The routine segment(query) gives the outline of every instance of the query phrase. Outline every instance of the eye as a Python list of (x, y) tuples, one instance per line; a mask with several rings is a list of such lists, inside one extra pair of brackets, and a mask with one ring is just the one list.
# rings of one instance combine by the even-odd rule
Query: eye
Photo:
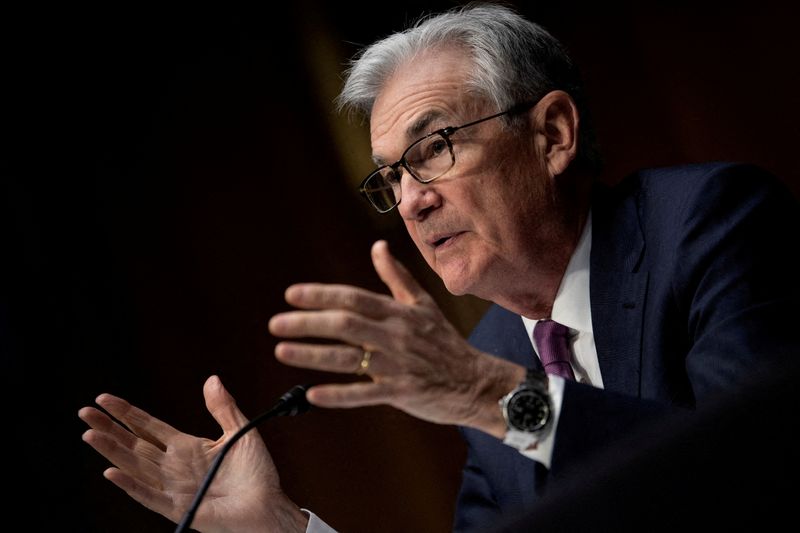
[(434, 134), (419, 141), (406, 153), (406, 161), (413, 167), (417, 169), (423, 169), (431, 164), (435, 164), (439, 160), (449, 160), (450, 151), (447, 140), (439, 134)]
[(448, 145), (444, 138), (439, 135), (432, 136), (427, 143), (423, 143), (424, 145), (423, 157), (426, 159), (430, 159), (438, 157), (448, 152)]

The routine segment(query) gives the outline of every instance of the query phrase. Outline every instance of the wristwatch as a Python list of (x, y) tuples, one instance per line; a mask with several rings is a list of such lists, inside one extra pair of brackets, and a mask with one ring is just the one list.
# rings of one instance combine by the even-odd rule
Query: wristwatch
[(525, 380), (513, 390), (498, 401), (507, 424), (507, 432), (503, 442), (521, 451), (529, 449), (532, 445), (536, 444), (543, 434), (549, 429), (552, 413), (546, 374), (528, 368)]

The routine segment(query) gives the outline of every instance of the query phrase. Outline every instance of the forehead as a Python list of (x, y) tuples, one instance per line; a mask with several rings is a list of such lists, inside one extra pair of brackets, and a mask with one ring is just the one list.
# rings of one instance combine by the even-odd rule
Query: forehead
[(465, 106), (472, 100), (467, 93), (465, 83), (470, 72), (471, 63), (467, 54), (453, 47), (428, 50), (414, 57), (399, 67), (385, 83), (374, 103), (370, 119), (370, 126), (373, 151), (377, 156), (391, 142), (410, 142), (436, 128), (438, 123), (449, 122), (463, 114)]

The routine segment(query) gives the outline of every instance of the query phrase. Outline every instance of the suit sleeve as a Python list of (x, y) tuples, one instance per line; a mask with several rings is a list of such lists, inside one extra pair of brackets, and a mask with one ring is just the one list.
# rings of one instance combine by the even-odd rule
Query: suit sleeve
[(731, 165), (701, 180), (696, 194), (690, 196), (681, 211), (682, 231), (678, 236), (676, 272), (672, 288), (677, 309), (687, 309), (684, 327), (688, 343), (685, 366), (696, 402), (700, 404), (713, 397), (728, 393), (770, 372), (800, 355), (796, 329), (798, 288), (800, 229), (797, 200), (773, 176), (756, 167), (747, 165)]

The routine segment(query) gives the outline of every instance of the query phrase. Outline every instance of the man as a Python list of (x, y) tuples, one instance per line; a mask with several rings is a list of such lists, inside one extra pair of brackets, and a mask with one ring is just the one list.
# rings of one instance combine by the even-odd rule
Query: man
[[(448, 12), (370, 46), (355, 61), (339, 101), (369, 114), (373, 157), (379, 168), (362, 183), (363, 194), (381, 213), (397, 209), (419, 251), (453, 294), (473, 294), (494, 303), (467, 343), (445, 319), (432, 300), (379, 241), (371, 252), (376, 271), (390, 290), (392, 297), (349, 286), (306, 284), (288, 287), (285, 300), (300, 310), (273, 316), (268, 329), (281, 338), (322, 338), (336, 343), (280, 342), (275, 357), (288, 365), (367, 376), (363, 382), (314, 386), (306, 395), (311, 403), (326, 408), (389, 404), (423, 420), (461, 426), (469, 449), (455, 525), (457, 530), (483, 529), (529, 504), (585, 456), (666, 411), (697, 407), (754, 379), (757, 365), (770, 365), (797, 353), (797, 342), (787, 339), (796, 289), (785, 283), (798, 268), (775, 230), (797, 231), (796, 204), (774, 179), (755, 167), (728, 163), (641, 171), (610, 191), (596, 184), (597, 162), (577, 74), (561, 45), (544, 30), (502, 7), (477, 5)], [(246, 420), (217, 378), (209, 378), (204, 389), (208, 409), (224, 430), (223, 437), (214, 442), (181, 433), (118, 398), (102, 394), (97, 403), (134, 431), (127, 432), (90, 406), (79, 414), (92, 427), (83, 438), (116, 465), (104, 474), (143, 505), (177, 522), (183, 516), (215, 454)], [(230, 530), (296, 531), (327, 527), (315, 516), (297, 509), (281, 491), (277, 472), (259, 435), (251, 431), (232, 450), (191, 526), (201, 531)]]

